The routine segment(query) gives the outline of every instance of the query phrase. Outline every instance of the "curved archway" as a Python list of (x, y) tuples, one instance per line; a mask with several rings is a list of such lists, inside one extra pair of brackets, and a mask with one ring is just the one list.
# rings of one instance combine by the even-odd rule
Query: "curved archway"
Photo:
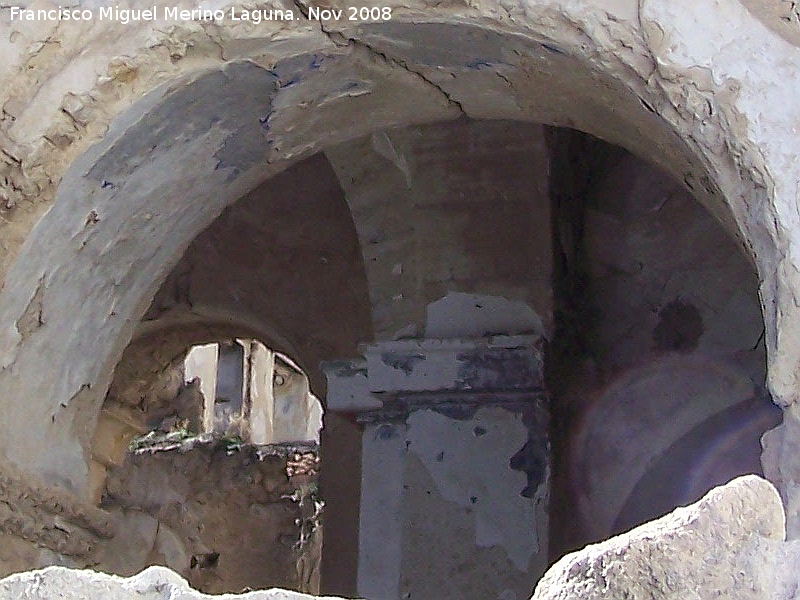
[[(321, 147), (387, 126), (459, 117), (463, 112), (481, 118), (516, 118), (571, 125), (627, 147), (684, 178), (701, 201), (729, 207), (727, 222), (748, 233), (755, 225), (737, 193), (748, 188), (758, 198), (753, 173), (735, 173), (732, 155), (711, 156), (709, 149), (679, 137), (694, 127), (695, 115), (679, 115), (667, 93), (648, 100), (654, 89), (611, 54), (605, 56), (606, 63), (590, 59), (589, 39), (550, 39), (534, 28), (525, 36), (467, 25), (397, 23), (362, 27), (363, 44), (353, 43), (335, 53), (292, 56), (267, 69), (251, 62), (238, 62), (161, 87), (117, 119), (103, 141), (82, 157), (63, 178), (54, 208), (35, 227), (6, 282), (1, 299), (6, 368), (0, 380), (4, 398), (30, 397), (47, 398), (39, 408), (20, 414), (11, 406), (12, 422), (24, 422), (30, 438), (36, 429), (53, 429), (47, 436), (73, 449), (41, 457), (8, 432), (8, 457), (76, 490), (83, 486), (83, 451), (72, 440), (86, 439), (115, 363), (157, 286), (186, 246), (222, 209), (272, 173)], [(701, 95), (719, 111), (705, 117), (706, 126), (716, 126), (731, 147), (748, 143), (724, 128), (723, 88)], [(435, 62), (455, 75), (452, 91), (446, 93), (423, 74)], [(688, 95), (699, 95), (695, 80), (675, 84)], [(470, 46), (447, 44), (456, 34), (469, 37)], [(419, 100), (413, 106), (389, 101), (411, 94)], [(45, 362), (53, 376), (31, 377)], [(476, 42), (486, 60), (472, 65)], [(66, 356), (85, 356), (81, 364), (63, 364)], [(405, 42), (416, 37), (415, 51), (404, 53)], [(445, 54), (424, 62), (438, 48), (449, 48)], [(384, 44), (382, 55), (369, 48), (371, 42)], [(192, 164), (191, 175), (177, 176), (188, 162)], [(44, 331), (58, 331), (58, 341)], [(243, 99), (232, 107), (230, 97)], [(754, 249), (756, 236), (747, 237)], [(729, 188), (724, 198), (719, 186)]]
[[(763, 162), (731, 99), (738, 82), (724, 75), (719, 82), (705, 72), (664, 65), (657, 29), (645, 14), (624, 23), (591, 6), (569, 14), (544, 2), (504, 21), (483, 10), (451, 18), (447, 15), (357, 27), (332, 44), (315, 39), (309, 52), (288, 48), (270, 61), (242, 50), (233, 61), (177, 77), (118, 115), (102, 141), (75, 161), (61, 181), (54, 205), (31, 233), (0, 293), (0, 342), (3, 348), (0, 390), (11, 426), (1, 442), (7, 458), (45, 479), (81, 493), (86, 487), (87, 447), (113, 370), (160, 285), (189, 245), (226, 207), (278, 173), (321, 150), (391, 127), (458, 119), (504, 119), (566, 125), (623, 146), (657, 164), (683, 182), (745, 245), (760, 267), (766, 308), (778, 292), (772, 264), (780, 241), (770, 213), (775, 193)], [(766, 314), (768, 349), (775, 352), (777, 308)], [(35, 399), (26, 406), (16, 401), (21, 397)]]

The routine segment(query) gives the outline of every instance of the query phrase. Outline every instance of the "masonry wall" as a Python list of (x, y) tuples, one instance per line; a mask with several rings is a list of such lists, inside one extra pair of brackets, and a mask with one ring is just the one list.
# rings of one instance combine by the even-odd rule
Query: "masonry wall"
[(560, 275), (574, 295), (567, 303), (554, 358), (553, 384), (561, 440), (556, 440), (556, 453), (562, 460), (556, 494), (565, 500), (555, 504), (554, 555), (625, 530), (697, 499), (709, 489), (743, 473), (761, 473), (759, 436), (779, 422), (780, 413), (766, 394), (764, 332), (758, 297), (758, 281), (751, 262), (735, 241), (693, 197), (686, 188), (635, 157), (584, 138), (576, 142), (585, 159), (571, 164), (561, 176), (582, 185), (567, 187), (574, 209), (561, 215), (580, 224), (561, 237), (569, 260)]
[(321, 519), (323, 506), (318, 494), (318, 455), (316, 450), (302, 447), (279, 447), (258, 449), (229, 442), (205, 442), (189, 439), (140, 447), (136, 454), (129, 454), (122, 465), (111, 472), (103, 496), (102, 507), (116, 519), (116, 537), (101, 545), (96, 569), (118, 574), (134, 574), (151, 565), (168, 566), (190, 581), (193, 587), (210, 594), (239, 593), (245, 588), (262, 589), (277, 587), (312, 593), (318, 592), (322, 541)]
[[(394, 142), (371, 137), (385, 130), (464, 118), (545, 122), (592, 132), (649, 158), (692, 189), (756, 262), (771, 394), (789, 415), (768, 457), (796, 528), (796, 425), (800, 318), (796, 202), (799, 181), (795, 113), (764, 108), (791, 105), (798, 92), (798, 51), (792, 17), (754, 2), (728, 2), (721, 17), (719, 2), (703, 0), (684, 7), (660, 0), (605, 2), (538, 2), (407, 7), (393, 4), (394, 23), (342, 23), (323, 28), (307, 19), (295, 24), (144, 24), (134, 27), (98, 22), (75, 26), (1, 23), (0, 47), (7, 59), (0, 67), (1, 212), (0, 395), (4, 417), (0, 448), (7, 461), (51, 484), (89, 498), (91, 444), (113, 372), (130, 342), (182, 330), (182, 322), (157, 332), (137, 329), (155, 294), (191, 244), (230, 205), (290, 167), (328, 148), (334, 173), (343, 172), (331, 149), (369, 139), (386, 162), (404, 164)], [(321, 341), (303, 335), (304, 318), (295, 322), (306, 367), (321, 358), (352, 356), (359, 341), (372, 338), (370, 315), (381, 339), (421, 332), (424, 307), (443, 295), (439, 285), (412, 268), (411, 304), (401, 303), (406, 284), (387, 295), (358, 280), (358, 319), (344, 321), (345, 310), (327, 314), (341, 329)], [(451, 221), (429, 210), (433, 226), (414, 242), (435, 266), (437, 257), (464, 258), (444, 232), (463, 232), (467, 212), (461, 206)], [(330, 447), (357, 471), (358, 447), (354, 428), (345, 418), (327, 422)], [(546, 302), (504, 280), (491, 282), (495, 295), (529, 299), (547, 322)], [(462, 292), (475, 287), (469, 268), (438, 272)], [(344, 477), (330, 482), (342, 499), (358, 484)], [(372, 278), (391, 277), (399, 261), (392, 259)], [(684, 302), (658, 316), (693, 314)], [(520, 224), (513, 210), (502, 229)], [(479, 231), (493, 216), (479, 211)], [(345, 341), (339, 346), (318, 351), (329, 340)], [(479, 249), (487, 236), (462, 245)], [(352, 527), (334, 538), (352, 541)], [(685, 342), (658, 335), (666, 345)], [(163, 358), (174, 359), (167, 343)]]
[[(793, 269), (795, 174), (791, 113), (762, 110), (763, 105), (784, 105), (797, 89), (793, 71), (777, 69), (773, 57), (798, 53), (767, 11), (730, 3), (728, 19), (720, 20), (710, 0), (680, 11), (668, 3), (652, 0), (643, 4), (538, 2), (508, 9), (486, 4), (420, 10), (397, 6), (393, 24), (337, 24), (343, 36), (364, 42), (351, 45), (311, 21), (263, 26), (222, 24), (211, 33), (198, 23), (134, 26), (96, 22), (76, 28), (4, 23), (9, 35), (2, 38), (9, 60), (3, 67), (3, 120), (4, 276), (0, 313), (3, 356), (0, 386), (10, 424), (1, 442), (8, 459), (46, 479), (84, 493), (88, 482), (88, 451), (96, 419), (116, 365), (159, 284), (192, 240), (228, 206), (271, 176), (321, 150), (386, 129), (461, 118), (539, 121), (590, 131), (644, 155), (694, 187), (694, 193), (743, 240), (759, 265), (772, 389), (784, 406), (794, 402), (797, 310), (791, 301), (797, 278)], [(152, 127), (153, 122), (181, 125), (168, 131)], [(744, 39), (748, 51), (726, 52)], [(17, 398), (42, 402), (35, 411)], [(45, 439), (61, 449), (48, 454)], [(187, 179), (185, 165), (199, 166)]]
[(548, 159), (542, 126), (509, 122), (461, 120), (422, 127), (389, 130), (325, 151), (345, 191), (358, 233), (369, 282), (373, 321), (377, 339), (425, 336), (426, 307), (450, 292), (477, 292), (525, 302), (539, 315), (546, 327), (550, 325), (552, 308), (551, 285), (550, 208), (547, 177)]

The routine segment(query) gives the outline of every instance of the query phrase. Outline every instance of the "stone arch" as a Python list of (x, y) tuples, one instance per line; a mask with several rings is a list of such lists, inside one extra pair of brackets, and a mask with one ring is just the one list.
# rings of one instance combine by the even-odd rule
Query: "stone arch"
[[(188, 58), (172, 79), (132, 105), (133, 93), (112, 106), (121, 107), (100, 142), (71, 161), (98, 133), (97, 126), (47, 162), (53, 171), (44, 179), (60, 182), (51, 207), (26, 238), (0, 294), (0, 343), (3, 348), (0, 393), (10, 426), (3, 433), (3, 449), (9, 460), (49, 481), (80, 492), (86, 484), (85, 451), (112, 370), (159, 285), (188, 245), (226, 206), (289, 165), (328, 146), (383, 128), (458, 118), (529, 120), (572, 127), (621, 145), (650, 160), (684, 182), (745, 244), (760, 270), (773, 391), (786, 403), (794, 396), (794, 349), (779, 345), (777, 322), (788, 337), (793, 331), (793, 283), (780, 283), (774, 264), (788, 281), (795, 281), (788, 252), (791, 190), (776, 182), (774, 168), (785, 163), (772, 147), (758, 148), (776, 123), (754, 122), (755, 79), (738, 80), (735, 65), (713, 55), (686, 14), (675, 14), (657, 3), (644, 2), (637, 10), (622, 4), (612, 12), (589, 4), (569, 8), (543, 2), (498, 12), (492, 6), (427, 13), (397, 10), (393, 22), (319, 33), (311, 23), (290, 44), (265, 51), (268, 40), (251, 37), (245, 45), (233, 30), (216, 39), (233, 59), (208, 61), (187, 51), (191, 35), (212, 37), (207, 29), (173, 32), (171, 58)], [(757, 34), (751, 44), (774, 44), (737, 13), (738, 19)], [(187, 164), (192, 164), (192, 178), (172, 177)], [(720, 39), (729, 34), (716, 24), (712, 34)], [(416, 103), (392, 103), (391, 98), (415, 98)], [(50, 189), (46, 180), (36, 193)]]
[[(230, 205), (212, 224), (193, 240), (159, 288), (138, 325), (126, 352), (142, 355), (141, 349), (159, 338), (163, 348), (152, 359), (152, 366), (190, 345), (223, 338), (252, 337), (264, 342), (269, 348), (291, 357), (310, 376), (312, 386), (320, 395), (325, 387), (317, 363), (352, 351), (359, 340), (370, 338), (368, 299), (357, 236), (345, 196), (333, 171), (324, 156), (316, 155), (291, 166)], [(124, 371), (141, 360), (121, 361), (115, 376), (118, 390), (130, 377)]]

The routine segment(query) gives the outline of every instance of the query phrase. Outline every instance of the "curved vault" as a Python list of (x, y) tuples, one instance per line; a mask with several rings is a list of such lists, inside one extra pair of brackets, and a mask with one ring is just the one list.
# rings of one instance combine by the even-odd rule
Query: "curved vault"
[[(215, 68), (192, 72), (159, 87), (115, 118), (103, 140), (74, 161), (60, 182), (53, 206), (28, 236), (0, 295), (0, 345), (3, 349), (0, 391), (5, 415), (1, 447), (8, 459), (42, 478), (80, 492), (86, 487), (88, 449), (94, 425), (114, 368), (157, 289), (192, 240), (230, 204), (276, 173), (326, 147), (384, 128), (460, 118), (525, 120), (574, 127), (631, 150), (684, 181), (697, 197), (744, 242), (757, 261), (767, 299), (774, 297), (772, 218), (759, 208), (768, 202), (766, 176), (730, 100), (736, 81), (715, 82), (704, 72), (671, 73), (652, 60), (652, 28), (621, 24), (603, 11), (584, 10), (574, 22), (542, 2), (511, 27), (478, 12), (470, 20), (415, 16), (415, 22), (359, 26), (336, 44), (309, 40), (309, 52), (289, 51), (268, 68), (245, 55)], [(775, 349), (775, 312), (766, 311), (768, 348)], [(607, 43), (610, 31), (623, 45)], [(593, 19), (604, 27), (585, 27)], [(250, 40), (253, 48), (269, 40)]]
[(368, 292), (354, 224), (343, 192), (333, 171), (324, 156), (316, 155), (293, 165), (238, 200), (192, 242), (161, 286), (136, 329), (115, 373), (109, 396), (122, 403), (137, 404), (141, 386), (154, 379), (163, 367), (193, 345), (234, 337), (255, 337), (277, 351), (293, 357), (310, 376), (313, 389), (323, 389), (316, 365), (321, 361), (353, 353), (357, 342), (371, 338)]

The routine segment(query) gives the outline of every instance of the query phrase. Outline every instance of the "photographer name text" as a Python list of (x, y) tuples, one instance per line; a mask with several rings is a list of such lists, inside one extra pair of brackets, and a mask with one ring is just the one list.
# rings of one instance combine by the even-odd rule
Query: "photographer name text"
[(244, 9), (232, 7), (228, 9), (185, 9), (174, 7), (123, 8), (111, 6), (97, 9), (60, 7), (49, 9), (31, 9), (12, 6), (8, 8), (12, 21), (91, 21), (96, 19), (103, 21), (114, 21), (124, 24), (151, 21), (233, 21), (248, 22), (256, 24), (267, 21), (299, 21), (304, 19), (319, 21), (390, 21), (392, 16), (392, 9), (388, 7), (350, 7), (338, 9), (309, 6), (304, 14), (288, 9)]

